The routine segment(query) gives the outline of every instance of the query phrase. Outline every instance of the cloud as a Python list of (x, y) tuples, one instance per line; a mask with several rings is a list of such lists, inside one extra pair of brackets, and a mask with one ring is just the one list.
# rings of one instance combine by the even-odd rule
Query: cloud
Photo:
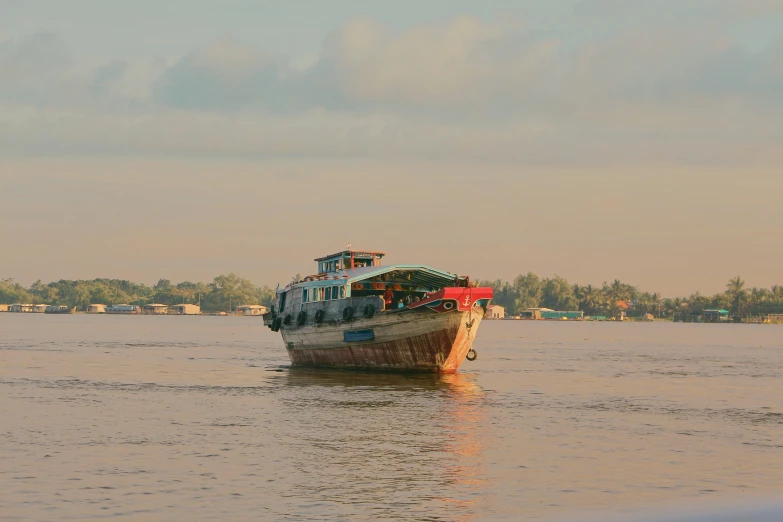
[(491, 101), (531, 87), (548, 66), (558, 46), (555, 41), (533, 41), (518, 32), (519, 26), (500, 23), (490, 24), (470, 17), (460, 17), (439, 23), (422, 24), (402, 33), (395, 33), (376, 21), (366, 18), (353, 19), (327, 38), (317, 60), (309, 67), (302, 71), (231, 39), (218, 40), (186, 56), (168, 70), (158, 82), (155, 92), (157, 101), (172, 107), (215, 110), (233, 110), (252, 107), (274, 112), (320, 108), (351, 110), (450, 111), (473, 113), (492, 105)]
[(0, 99), (11, 100), (21, 102), (35, 102), (40, 101), (39, 95), (44, 92), (52, 83), (60, 81), (69, 72), (70, 62), (61, 40), (56, 35), (49, 33), (37, 33), (27, 36), (7, 39), (0, 42)]
[(424, 112), (444, 118), (551, 116), (563, 110), (601, 109), (597, 104), (611, 105), (615, 101), (640, 100), (665, 104), (670, 100), (706, 96), (766, 97), (772, 104), (783, 101), (778, 55), (769, 51), (754, 54), (741, 46), (728, 32), (712, 24), (700, 27), (645, 27), (616, 32), (573, 46), (554, 38), (535, 38), (522, 24), (491, 23), (463, 16), (443, 22), (423, 24), (399, 33), (367, 17), (351, 20), (325, 40), (320, 57), (304, 72), (236, 41), (222, 39), (189, 54), (164, 73), (155, 90), (157, 101), (170, 107), (213, 110), (263, 109), (272, 112), (309, 110), (316, 107), (337, 110)]
[(772, 15), (783, 15), (783, 4), (778, 0), (715, 0), (715, 6), (721, 16), (728, 20), (736, 21), (737, 17), (746, 18), (751, 18), (766, 17)]
[[(0, 47), (0, 152), (7, 154), (40, 154), (229, 155), (260, 158), (272, 156), (414, 158), (523, 163), (701, 162), (768, 163), (781, 160), (774, 146), (783, 139), (779, 122), (783, 115), (783, 31), (759, 53), (750, 50), (734, 37), (729, 20), (717, 24), (713, 16), (705, 24), (638, 24), (574, 38), (564, 33), (542, 33), (520, 23), (458, 17), (396, 31), (370, 18), (354, 18), (325, 39), (319, 56), (305, 69), (294, 67), (285, 57), (272, 55), (230, 37), (222, 37), (176, 59), (121, 59), (92, 68), (75, 68), (53, 35), (39, 35), (5, 41)], [(642, 4), (616, 5), (608, 0), (581, 5), (583, 17), (588, 7), (622, 16), (645, 14)], [(575, 16), (568, 28), (591, 23)], [(720, 9), (739, 8), (737, 3), (721, 2)], [(771, 7), (758, 1), (753, 12)]]
[(627, 22), (634, 21), (640, 24), (662, 23), (668, 25), (699, 22), (717, 23), (729, 25), (735, 24), (740, 20), (783, 14), (783, 5), (777, 0), (693, 0), (686, 2), (675, 0), (659, 0), (653, 3), (646, 0), (581, 0), (574, 5), (573, 12), (579, 16), (600, 18), (623, 19)]
[(346, 97), (372, 103), (414, 106), (451, 106), (469, 100), (475, 102), (492, 93), (492, 84), (500, 76), (498, 66), (509, 69), (525, 59), (526, 50), (499, 59), (504, 63), (498, 63), (499, 56), (496, 52), (508, 34), (503, 27), (486, 23), (467, 17), (460, 17), (444, 23), (425, 24), (396, 35), (372, 20), (356, 19), (350, 22), (326, 41), (322, 58), (333, 67), (336, 86)]
[(233, 110), (263, 104), (273, 97), (282, 95), (283, 68), (268, 56), (229, 38), (224, 37), (190, 53), (166, 71), (156, 83), (154, 90), (155, 99), (170, 107), (218, 110)]

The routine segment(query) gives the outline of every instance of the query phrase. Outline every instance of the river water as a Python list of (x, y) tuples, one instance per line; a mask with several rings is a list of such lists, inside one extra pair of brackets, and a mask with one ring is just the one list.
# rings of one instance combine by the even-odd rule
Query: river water
[(259, 317), (54, 316), (0, 313), (0, 520), (128, 519), (149, 520), (399, 520), (560, 519), (594, 513), (618, 513), (664, 505), (708, 505), (719, 500), (781, 497), (783, 493), (783, 328), (772, 325), (730, 325), (484, 321), (475, 345), (480, 357), (451, 376), (392, 375), (290, 369), (280, 337), (264, 328)]

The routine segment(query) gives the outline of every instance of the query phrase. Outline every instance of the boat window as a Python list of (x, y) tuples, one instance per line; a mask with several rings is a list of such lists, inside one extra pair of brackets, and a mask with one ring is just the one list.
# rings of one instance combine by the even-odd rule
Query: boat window
[(307, 303), (308, 301), (308, 289), (304, 288), (306, 289), (303, 289), (302, 297), (302, 301), (303, 303)]
[(331, 287), (327, 287), (326, 290), (326, 295), (325, 300), (330, 300), (331, 298)]
[(340, 294), (339, 294), (341, 299), (345, 298), (346, 288), (347, 287), (344, 286), (340, 287)]
[(338, 286), (334, 286), (333, 288), (332, 286), (332, 299), (338, 299), (339, 292), (339, 288)]

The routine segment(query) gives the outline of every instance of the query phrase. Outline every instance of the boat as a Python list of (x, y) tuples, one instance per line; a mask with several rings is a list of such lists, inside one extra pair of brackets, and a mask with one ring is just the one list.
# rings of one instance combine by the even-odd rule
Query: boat
[(72, 314), (76, 312), (76, 307), (70, 308), (64, 305), (50, 305), (45, 308), (44, 314)]
[(139, 313), (140, 307), (136, 305), (121, 304), (117, 305), (111, 305), (105, 307), (105, 314), (129, 314), (134, 315)]
[(472, 347), (480, 324), (493, 296), (493, 289), (476, 287), (469, 278), (423, 265), (409, 264), (381, 265), (385, 252), (348, 250), (315, 259), (318, 264), (317, 273), (292, 282), (277, 292), (276, 302), (263, 317), (265, 325), (275, 332), (280, 332), (292, 365), (349, 369), (407, 371), (454, 374), (465, 359), (474, 360), (478, 355)]

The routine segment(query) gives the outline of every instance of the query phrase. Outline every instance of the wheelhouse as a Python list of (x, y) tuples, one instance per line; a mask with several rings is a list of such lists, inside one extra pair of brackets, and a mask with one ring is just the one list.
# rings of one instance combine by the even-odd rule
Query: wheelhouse
[(318, 274), (331, 273), (338, 272), (344, 270), (369, 266), (381, 266), (381, 259), (386, 255), (385, 252), (375, 252), (346, 250), (325, 257), (314, 259), (318, 264)]

